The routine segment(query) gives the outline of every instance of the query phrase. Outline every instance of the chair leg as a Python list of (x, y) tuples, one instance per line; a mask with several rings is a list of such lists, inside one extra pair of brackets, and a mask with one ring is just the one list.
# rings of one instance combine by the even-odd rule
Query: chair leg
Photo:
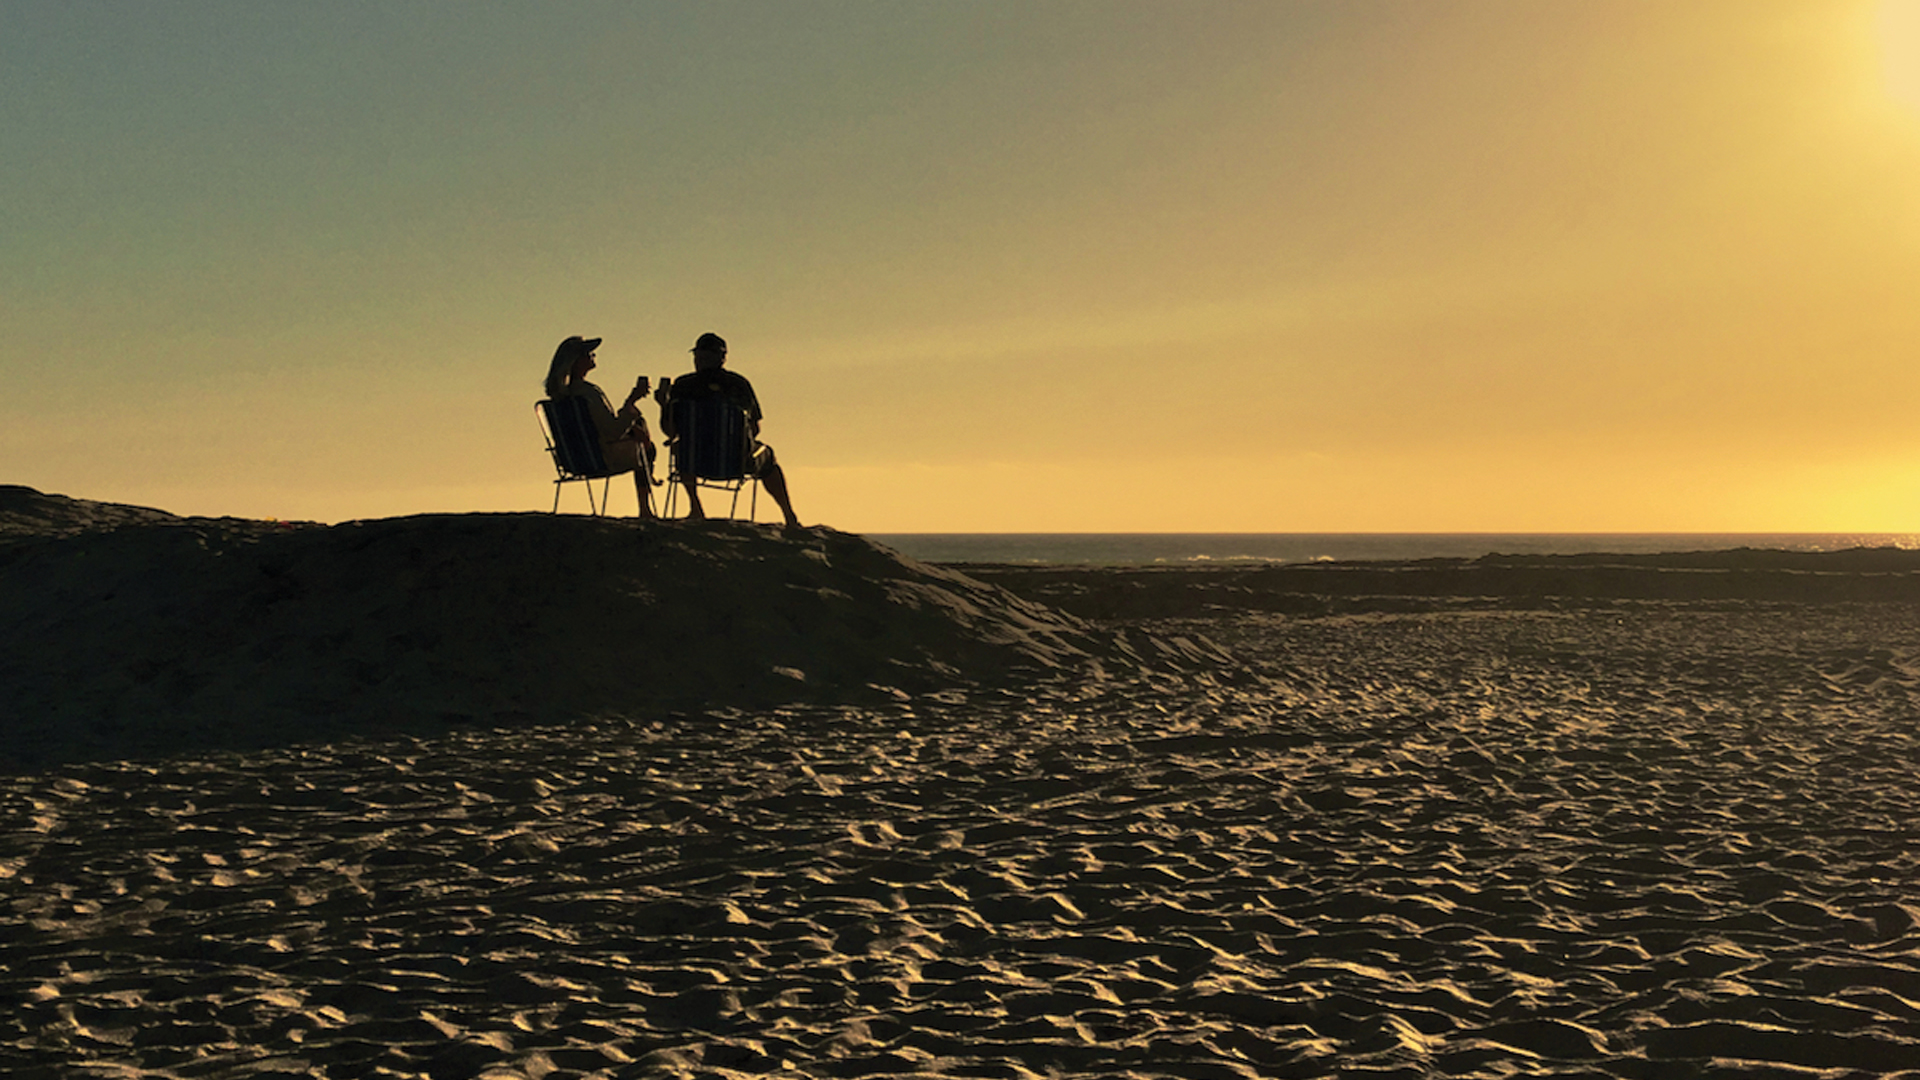
[(751, 484), (753, 490), (749, 492), (749, 517), (745, 520), (749, 523), (757, 523), (757, 501), (758, 481), (754, 479), (748, 479), (737, 482), (731, 489), (731, 500), (729, 518), (737, 520), (739, 494)]

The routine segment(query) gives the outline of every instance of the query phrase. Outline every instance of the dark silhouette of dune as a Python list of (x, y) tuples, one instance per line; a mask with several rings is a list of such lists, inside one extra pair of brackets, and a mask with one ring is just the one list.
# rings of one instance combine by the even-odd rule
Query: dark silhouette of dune
[(0, 485), (0, 544), (111, 529), (126, 525), (169, 523), (182, 520), (176, 515), (156, 509), (75, 499), (55, 494), (46, 494), (21, 485)]
[(320, 525), (186, 517), (9, 489), (0, 493), (0, 680), (7, 717), (0, 754), (20, 764), (212, 746), (243, 747), (355, 732), (393, 732), (454, 723), (540, 723), (599, 713), (633, 715), (793, 701), (854, 701), (948, 688), (1014, 684), (1058, 674), (1100, 679), (1108, 668), (1212, 659), (1197, 647), (1117, 634), (827, 527), (790, 531), (739, 523), (651, 523), (541, 514), (438, 515)]

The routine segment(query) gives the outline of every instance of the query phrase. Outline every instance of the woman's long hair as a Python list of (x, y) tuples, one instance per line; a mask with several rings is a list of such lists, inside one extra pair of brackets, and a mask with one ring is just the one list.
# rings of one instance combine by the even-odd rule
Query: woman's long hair
[(564, 339), (556, 349), (545, 383), (545, 391), (549, 399), (556, 399), (561, 395), (584, 341), (582, 337), (575, 335)]

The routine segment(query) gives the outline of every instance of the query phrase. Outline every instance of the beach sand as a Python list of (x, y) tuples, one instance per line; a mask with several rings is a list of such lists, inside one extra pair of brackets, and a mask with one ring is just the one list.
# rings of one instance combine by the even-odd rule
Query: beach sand
[[(1454, 565), (1349, 568), (1250, 583), (1212, 572), (967, 568), (967, 581), (896, 558), (846, 568), (966, 600), (888, 607), (884, 587), (852, 605), (869, 620), (919, 627), (907, 645), (865, 644), (895, 659), (952, 648), (948, 670), (882, 683), (865, 660), (819, 682), (720, 679), (714, 701), (546, 718), (526, 711), (409, 729), (362, 723), (319, 739), (240, 737), (238, 720), (176, 748), (134, 725), (139, 754), (114, 755), (110, 730), (31, 744), (63, 751), (1, 775), (0, 892), (12, 914), (0, 950), (0, 1065), (10, 1076), (960, 1077), (1851, 1077), (1920, 1074), (1919, 608), (1902, 599), (1909, 562), (1858, 553), (1794, 571), (1739, 553), (1621, 574)], [(0, 564), (9, 602), (29, 593), (49, 633), (59, 547), (80, 540), (90, 560), (167, 521), (27, 536)], [(738, 538), (864, 560), (856, 537)], [(1784, 600), (1746, 572), (1831, 575)], [(541, 526), (507, 516), (451, 523), (507, 533)]]

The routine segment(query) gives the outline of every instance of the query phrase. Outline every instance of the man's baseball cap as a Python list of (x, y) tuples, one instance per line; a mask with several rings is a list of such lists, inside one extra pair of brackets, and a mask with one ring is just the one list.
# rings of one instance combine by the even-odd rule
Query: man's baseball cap
[(692, 351), (710, 350), (723, 353), (727, 352), (727, 342), (717, 334), (709, 332), (703, 334), (697, 339)]

